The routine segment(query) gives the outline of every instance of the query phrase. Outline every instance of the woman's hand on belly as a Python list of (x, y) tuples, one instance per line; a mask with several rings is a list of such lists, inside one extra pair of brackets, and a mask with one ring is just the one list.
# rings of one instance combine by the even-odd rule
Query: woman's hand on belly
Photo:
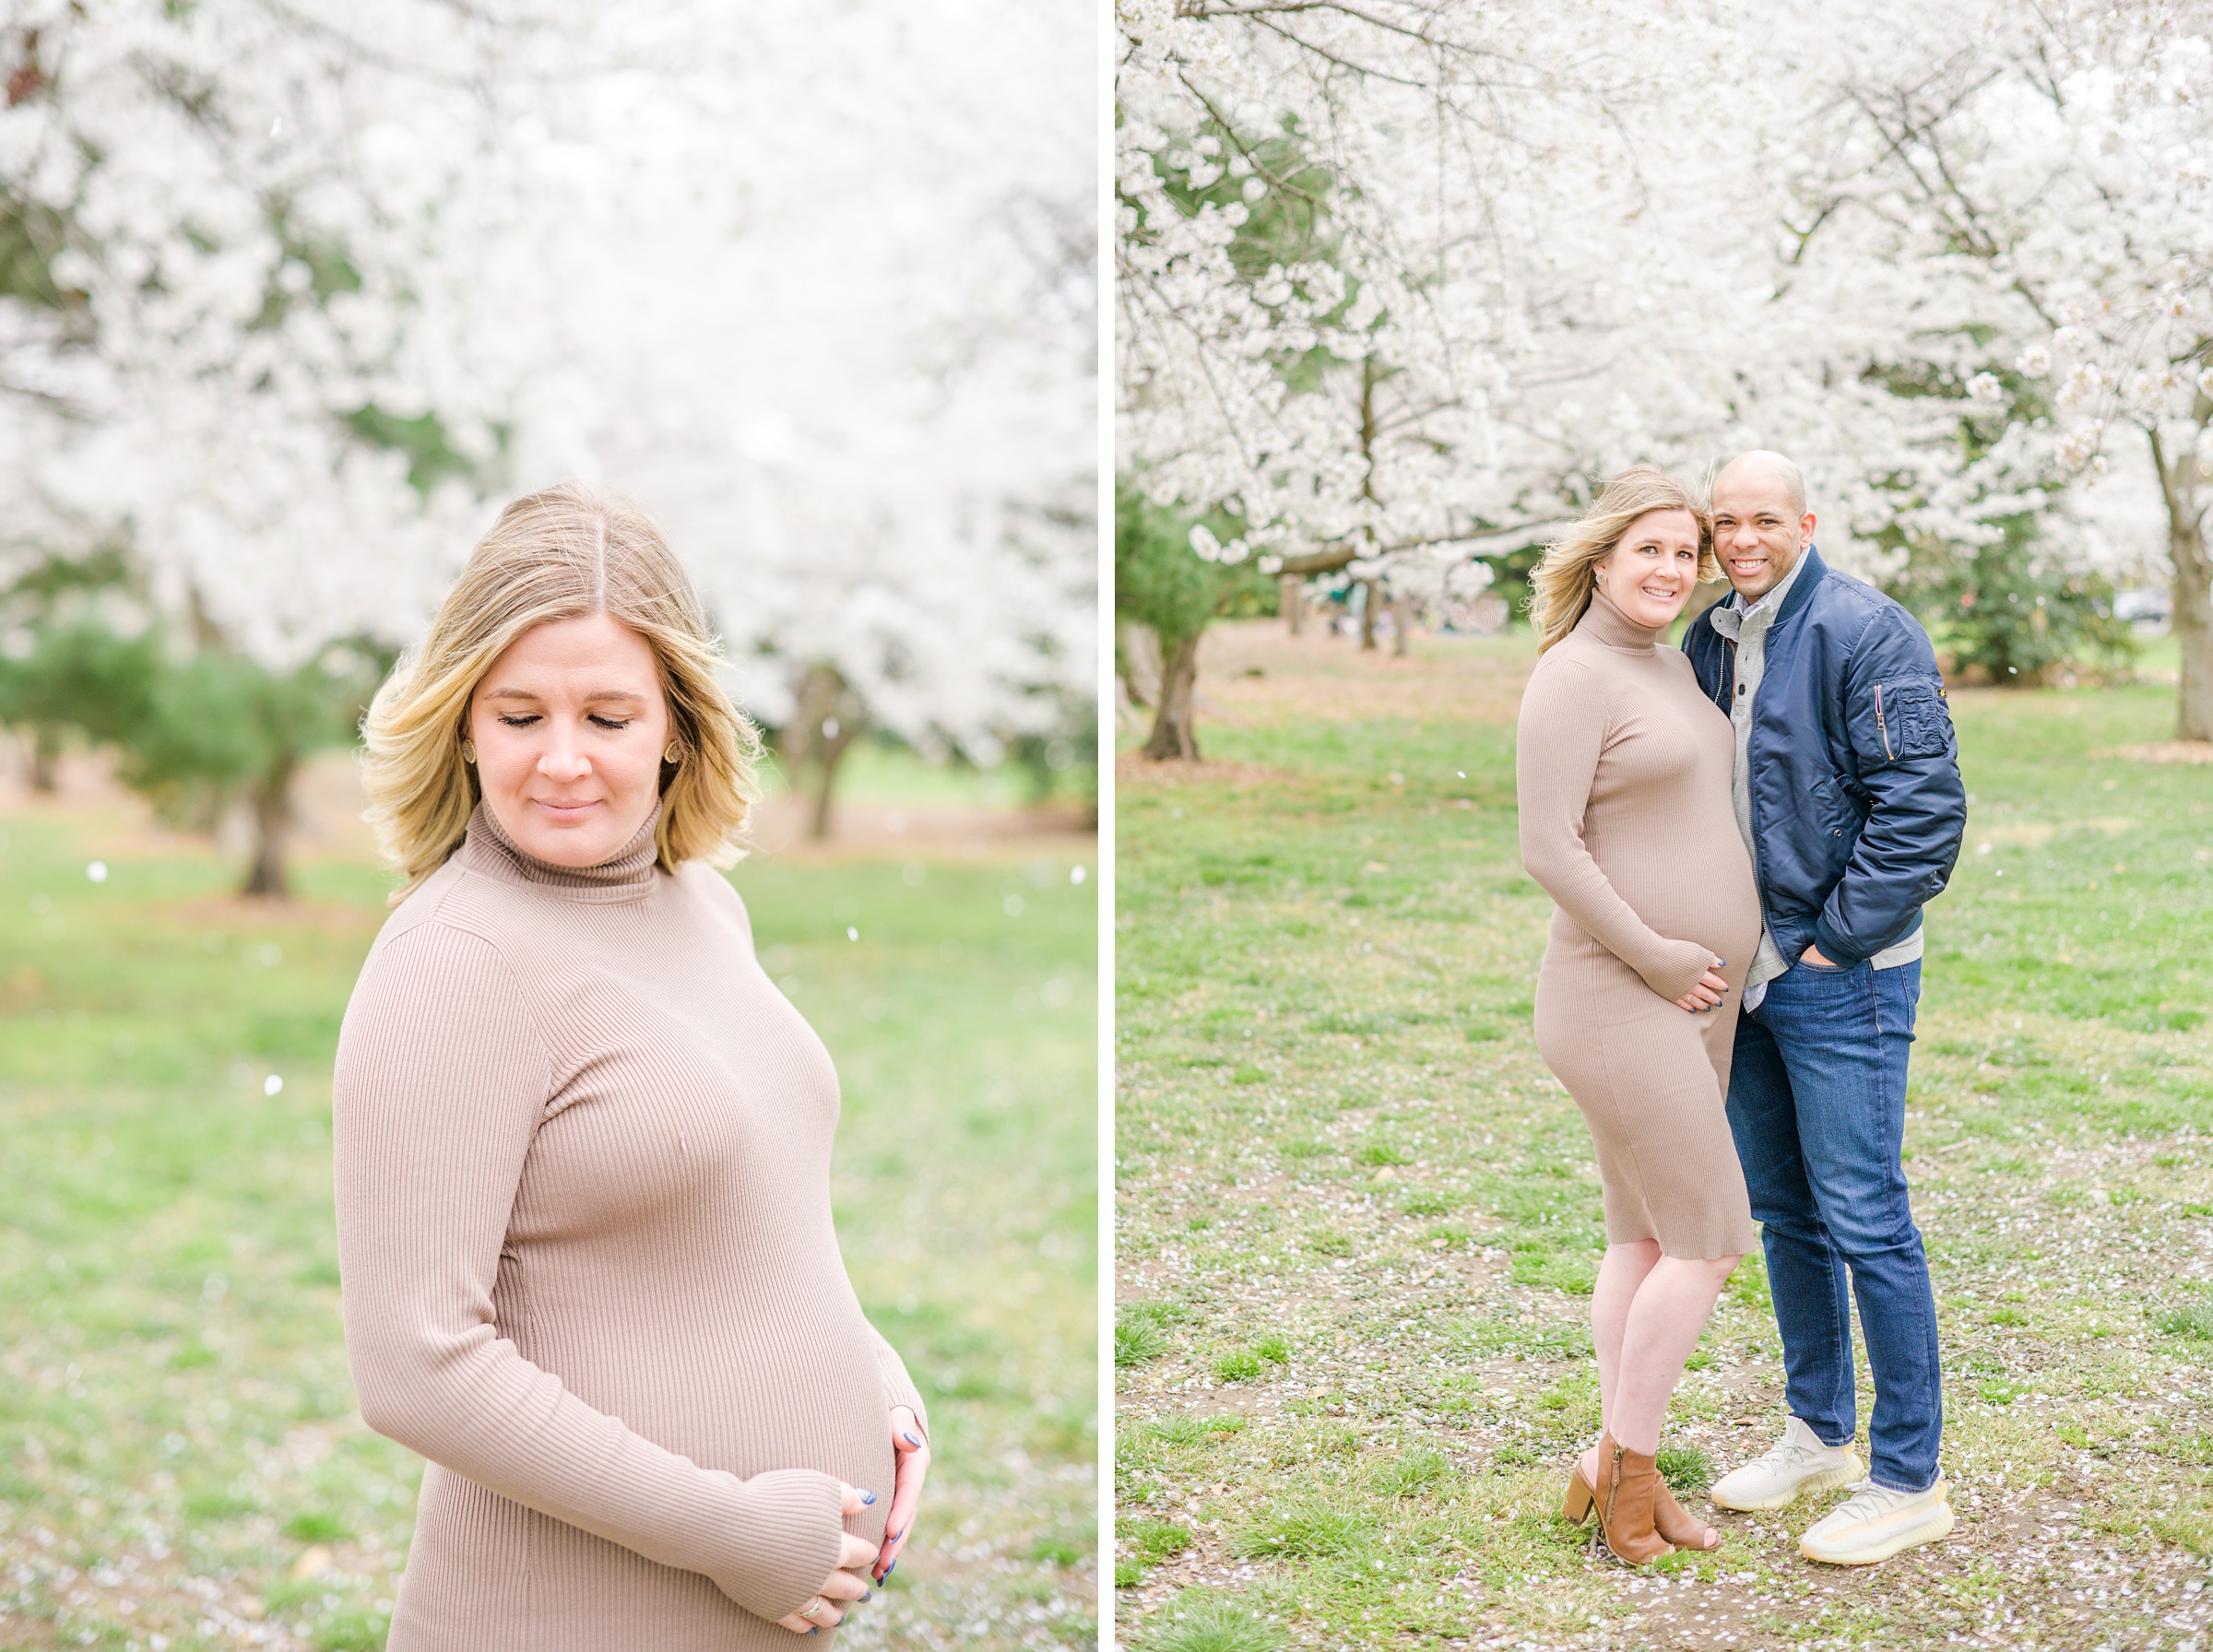
[(895, 1483), (892, 1504), (887, 1516), (885, 1540), (876, 1557), (873, 1575), (879, 1583), (894, 1568), (911, 1533), (931, 1455), (928, 1441), (912, 1409), (900, 1405), (890, 1411), (892, 1436), (896, 1457)]
[(1714, 958), (1714, 967), (1707, 971), (1689, 993), (1674, 1001), (1680, 1008), (1690, 1013), (1703, 1013), (1718, 1006), (1729, 990), (1725, 979), (1717, 972), (1727, 961)]
[[(871, 1592), (861, 1573), (877, 1551), (866, 1540), (846, 1533), (842, 1539), (838, 1565), (817, 1589), (815, 1598), (796, 1612), (777, 1620), (780, 1625), (799, 1635), (811, 1634), (818, 1629), (836, 1626), (842, 1620), (846, 1604), (869, 1599)], [(841, 1482), (843, 1493), (842, 1513), (848, 1517), (858, 1515), (875, 1496)]]

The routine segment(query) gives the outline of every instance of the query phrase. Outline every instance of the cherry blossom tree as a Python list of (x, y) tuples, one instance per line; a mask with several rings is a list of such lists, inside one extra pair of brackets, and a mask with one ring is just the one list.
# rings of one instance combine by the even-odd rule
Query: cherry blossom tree
[[(48, 5), (13, 6), (0, 46), (6, 105), (0, 118), (0, 481), (8, 502), (6, 588), (15, 608), (59, 567), (111, 562), (118, 573), (99, 613), (145, 635), (136, 647), (93, 652), (121, 673), (77, 672), (56, 645), (90, 637), (91, 609), (42, 637), (12, 629), (3, 642), (20, 676), (46, 664), (82, 698), (107, 684), (117, 703), (75, 707), (76, 724), (124, 745), (123, 774), (187, 814), (240, 799), (257, 831), (247, 891), (281, 895), (290, 776), (310, 749), (348, 737), (363, 654), (336, 644), (401, 632), (434, 595), (440, 549), (467, 536), (475, 504), (454, 489), (432, 499), (410, 485), (408, 454), (361, 438), (384, 418), (379, 389), (407, 378), (411, 352), (437, 353), (417, 321), (409, 272), (440, 203), (418, 163), (378, 170), (374, 127), (361, 113), (391, 95), (408, 56), (467, 76), (482, 53), (449, 11), (396, 6), (378, 49), (349, 37), (342, 22), (265, 7)], [(136, 714), (121, 714), (147, 669), (162, 673)]]
[(1008, 740), (1069, 719), (1089, 693), (1096, 556), (1091, 509), (1090, 30), (1073, 3), (715, 6), (697, 0), (380, 7), (373, 39), (330, 0), (249, 0), (231, 7), (24, 1), (0, 38), (0, 477), (18, 564), (127, 543), (149, 608), (182, 636), (289, 672), (346, 637), (401, 643), (417, 633), (476, 533), (506, 496), (572, 474), (633, 494), (660, 515), (708, 592), (747, 703), (771, 725), (790, 721), (804, 684), (834, 675), (870, 721), (921, 744), (994, 761)]
[(422, 186), (425, 155), (454, 136), (432, 124), (381, 166), (358, 107), (392, 94), (393, 53), (451, 62), (464, 77), (478, 55), (444, 7), (394, 7), (385, 52), (368, 52), (330, 18), (315, 29), (277, 6), (164, 7), (150, 1), (95, 8), (33, 2), (14, 6), (0, 48), (8, 106), (0, 114), (0, 214), (11, 249), (0, 320), (0, 414), (13, 539), (52, 551), (127, 529), (164, 604), (196, 604), (200, 623), (271, 661), (295, 662), (336, 632), (397, 620), (420, 595), (408, 578), (464, 520), (427, 513), (408, 486), (405, 456), (361, 442), (348, 421), (437, 346), (413, 320), (409, 273), (439, 198)]
[(1940, 337), (1947, 347), (1932, 365), (1957, 396), (2027, 413), (2005, 435), (2001, 458), (1952, 474), (1953, 494), (1970, 492), (2002, 468), (2042, 493), (2041, 514), (2063, 536), (2080, 530), (2125, 485), (2156, 498), (2172, 579), (2173, 621), (2183, 657), (2177, 730), (2184, 738), (2213, 738), (2213, 573), (2205, 528), (2213, 444), (2213, 300), (2205, 273), (2213, 234), (2213, 132), (2204, 118), (2213, 71), (2202, 5), (2113, 8), (1982, 0), (1935, 9), (1885, 6), (1852, 14), (1825, 56), (1835, 151), (1806, 180), (1804, 206), (1821, 226), (1816, 255), (1840, 280), (1870, 267), (1913, 284), (1924, 308), (1949, 307), (1947, 322), (1904, 331), (1890, 357)]
[(1440, 583), (1475, 556), (1522, 548), (1586, 502), (1606, 472), (1635, 460), (1684, 456), (1731, 417), (1731, 381), (1712, 345), (1746, 306), (1736, 266), (1766, 247), (1691, 257), (1697, 190), (1715, 168), (1686, 112), (1702, 57), (1729, 67), (1729, 31), (1692, 7), (1661, 5), (1545, 8), (1124, 2), (1121, 21), (1118, 282), (1122, 455), (1151, 497), (1195, 511), (1226, 510), (1245, 530), (1198, 553), (1302, 576), (1346, 570), (1369, 584), (1366, 614)]
[[(2100, 468), (2122, 429), (2150, 449), (2136, 467), (2163, 479), (2185, 651), (2195, 650), (2190, 546), (2202, 543), (2203, 289), (2206, 51), (2195, 1), (2134, 10), (1980, 0), (1763, 6), (1639, 0), (1549, 10), (1227, 0), (1122, 0), (1118, 267), (1120, 424), (1125, 462), (1154, 500), (1232, 512), (1246, 531), (1199, 554), (1372, 581), (1367, 607), (1467, 557), (1526, 547), (1579, 507), (1605, 473), (1644, 459), (1698, 475), (1729, 450), (1773, 445), (1801, 457), (1832, 563), (1952, 614), (1957, 648), (2027, 681), (2071, 648), (2124, 642), (2099, 608), (2096, 565), (2134, 525)], [(2026, 626), (1998, 623), (1992, 604), (2022, 604)]]

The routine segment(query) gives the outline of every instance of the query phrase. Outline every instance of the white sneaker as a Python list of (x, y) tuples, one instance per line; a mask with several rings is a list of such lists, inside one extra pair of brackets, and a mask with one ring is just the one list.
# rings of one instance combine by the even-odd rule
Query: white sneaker
[(1731, 1472), (1713, 1486), (1709, 1494), (1715, 1505), (1742, 1513), (1782, 1508), (1802, 1494), (1852, 1482), (1864, 1473), (1863, 1465), (1848, 1445), (1832, 1447), (1824, 1445), (1803, 1420), (1792, 1416), (1782, 1440), (1757, 1459)]
[(1800, 1553), (1809, 1560), (1840, 1565), (1868, 1565), (1888, 1559), (1907, 1548), (1942, 1539), (1953, 1531), (1954, 1520), (1946, 1483), (1941, 1476), (1933, 1487), (1917, 1494), (1892, 1491), (1864, 1479), (1852, 1487), (1852, 1496), (1810, 1528), (1801, 1539)]

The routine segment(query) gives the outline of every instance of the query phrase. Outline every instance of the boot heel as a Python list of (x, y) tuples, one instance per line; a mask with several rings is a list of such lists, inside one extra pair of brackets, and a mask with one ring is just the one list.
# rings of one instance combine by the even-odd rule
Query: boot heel
[(1562, 1517), (1580, 1527), (1590, 1516), (1594, 1503), (1594, 1493), (1580, 1473), (1580, 1466), (1570, 1470), (1568, 1483), (1561, 1511)]

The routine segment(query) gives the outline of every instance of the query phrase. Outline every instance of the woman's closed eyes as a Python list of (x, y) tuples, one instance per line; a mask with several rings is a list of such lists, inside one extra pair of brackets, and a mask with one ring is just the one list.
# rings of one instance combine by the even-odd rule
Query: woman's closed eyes
[[(609, 719), (592, 713), (586, 719), (598, 728), (611, 732), (618, 732), (630, 726), (635, 718)], [(498, 719), (503, 726), (518, 728), (528, 727), (540, 719), (538, 714), (500, 714)]]

